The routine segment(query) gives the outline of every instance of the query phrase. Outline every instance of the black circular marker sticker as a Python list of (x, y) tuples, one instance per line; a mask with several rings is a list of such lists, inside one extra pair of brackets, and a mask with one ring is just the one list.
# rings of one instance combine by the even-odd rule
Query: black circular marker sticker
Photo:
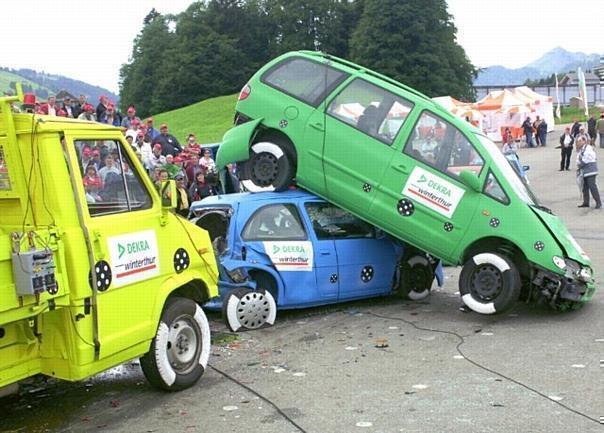
[(413, 214), (414, 212), (414, 206), (411, 200), (406, 199), (402, 199), (398, 201), (397, 206), (398, 213), (403, 216), (409, 216)]
[(47, 292), (51, 295), (55, 295), (58, 293), (59, 289), (58, 281), (57, 283), (55, 280), (54, 285), (50, 286), (47, 288)]
[(372, 188), (370, 184), (366, 183), (364, 183), (363, 187), (363, 191), (367, 193), (371, 191)]
[[(95, 268), (94, 268), (97, 284), (97, 290), (101, 292), (106, 291), (110, 287), (112, 279), (112, 272), (109, 263), (105, 261), (101, 260), (95, 264)], [(89, 282), (91, 289), (93, 286), (92, 273), (89, 271)]]
[(450, 232), (452, 231), (454, 227), (452, 223), (448, 222), (447, 222), (445, 223), (444, 224), (444, 230), (448, 232)]
[(364, 266), (361, 272), (361, 280), (366, 283), (372, 280), (372, 279), (374, 275), (374, 270), (372, 266)]
[(174, 268), (177, 273), (181, 273), (189, 267), (190, 263), (190, 258), (188, 252), (184, 248), (180, 248), (175, 251), (174, 257)]
[(332, 284), (337, 282), (338, 278), (337, 274), (332, 274), (330, 277), (330, 283), (332, 283)]
[(282, 119), (281, 121), (280, 119), (279, 126), (282, 128), (286, 128), (288, 125), (288, 121), (286, 119)]
[(494, 228), (498, 227), (500, 224), (500, 220), (497, 218), (491, 218), (489, 222), (489, 225)]
[(540, 241), (536, 241), (538, 242), (535, 242), (534, 247), (537, 251), (543, 251), (544, 247), (544, 243)]

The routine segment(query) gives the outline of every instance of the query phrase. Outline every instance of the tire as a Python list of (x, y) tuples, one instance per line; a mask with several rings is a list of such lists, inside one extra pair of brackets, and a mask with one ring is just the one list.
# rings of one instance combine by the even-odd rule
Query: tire
[(159, 323), (157, 333), (151, 344), (150, 351), (140, 359), (142, 370), (148, 381), (155, 387), (167, 391), (179, 391), (190, 387), (196, 383), (204, 373), (209, 359), (211, 343), (209, 323), (201, 307), (188, 298), (174, 297), (167, 300)]
[(514, 263), (506, 257), (497, 253), (482, 253), (473, 256), (464, 265), (459, 280), (459, 290), (464, 304), (475, 312), (482, 314), (495, 314), (504, 312), (508, 309), (518, 300), (521, 290), (521, 280), (520, 275)]
[(282, 191), (285, 190), (292, 184), (294, 173), (294, 169), (290, 156), (280, 145), (267, 141), (253, 144), (250, 149), (250, 158), (242, 164), (241, 173), (241, 184), (248, 192)]
[(223, 302), (223, 316), (230, 330), (236, 332), (239, 330), (251, 330), (260, 328), (266, 324), (273, 325), (275, 321), (277, 309), (275, 300), (270, 291), (262, 289), (253, 290), (245, 288), (231, 290)]
[(434, 277), (434, 273), (432, 265), (427, 257), (423, 254), (419, 252), (405, 255), (400, 266), (400, 275), (398, 293), (400, 297), (416, 301), (424, 299), (429, 296)]

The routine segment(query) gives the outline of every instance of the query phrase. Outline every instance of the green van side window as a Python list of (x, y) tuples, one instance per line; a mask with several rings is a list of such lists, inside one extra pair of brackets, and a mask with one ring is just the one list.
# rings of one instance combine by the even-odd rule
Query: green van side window
[(484, 165), (484, 161), (474, 146), (461, 131), (443, 119), (428, 111), (424, 111), (418, 120), (403, 151), (412, 157), (436, 168), (449, 175), (458, 176), (463, 169), (468, 169), (479, 175)]
[(507, 195), (501, 186), (499, 182), (492, 172), (490, 170), (489, 172), (484, 185), (483, 192), (487, 195), (507, 205), (510, 201)]
[(8, 191), (12, 190), (10, 178), (4, 155), (4, 151), (2, 146), (0, 146), (0, 190)]
[(112, 140), (80, 140), (75, 142), (76, 152), (79, 159), (82, 178), (89, 212), (92, 217), (147, 209), (152, 206), (152, 201), (148, 191), (145, 187), (138, 174), (132, 167), (132, 163), (120, 143)]
[(310, 105), (317, 107), (325, 97), (347, 78), (348, 74), (323, 64), (302, 58), (295, 57), (289, 58), (270, 69), (261, 78), (262, 82)]
[(412, 103), (386, 90), (360, 79), (354, 79), (330, 104), (327, 111), (329, 115), (389, 145), (393, 142), (413, 107)]

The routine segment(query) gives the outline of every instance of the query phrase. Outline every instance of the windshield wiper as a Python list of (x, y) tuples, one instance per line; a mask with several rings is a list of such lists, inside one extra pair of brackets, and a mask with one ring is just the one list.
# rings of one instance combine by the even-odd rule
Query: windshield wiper
[(545, 206), (538, 204), (533, 204), (532, 206), (536, 208), (552, 215), (554, 215), (553, 211), (549, 208)]

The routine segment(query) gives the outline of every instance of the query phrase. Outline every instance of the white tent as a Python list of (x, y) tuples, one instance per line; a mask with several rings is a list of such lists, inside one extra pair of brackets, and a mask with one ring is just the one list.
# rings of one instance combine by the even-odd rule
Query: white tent
[(542, 95), (525, 86), (522, 86), (511, 89), (514, 95), (528, 102), (535, 111), (535, 116), (540, 116), (540, 118), (545, 120), (548, 126), (548, 133), (554, 130), (553, 98), (550, 96)]

